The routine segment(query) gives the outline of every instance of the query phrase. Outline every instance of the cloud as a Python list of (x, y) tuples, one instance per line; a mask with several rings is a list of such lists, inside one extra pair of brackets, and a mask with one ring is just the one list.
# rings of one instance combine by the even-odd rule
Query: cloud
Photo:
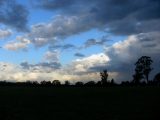
[[(95, 28), (102, 29), (106, 29), (108, 33), (109, 32), (114, 34), (118, 34), (122, 35), (122, 34), (126, 35), (135, 34), (142, 32), (144, 32), (159, 31), (160, 25), (159, 27), (160, 15), (159, 13), (160, 9), (160, 1), (156, 0), (140, 0), (142, 1), (136, 0), (118, 0), (92, 0), (88, 1), (84, 0), (79, 1), (75, 0), (66, 0), (58, 1), (60, 0), (40, 1), (38, 0), (36, 5), (40, 7), (41, 8), (52, 11), (58, 11), (63, 15), (74, 16), (78, 17), (83, 16), (83, 23), (82, 21), (80, 25), (82, 25), (83, 31), (85, 31), (87, 27), (89, 29)], [(90, 22), (85, 22), (85, 21), (89, 21)]]
[(55, 45), (57, 44), (53, 45), (51, 45), (49, 46), (49, 50), (53, 51), (54, 50), (59, 49), (63, 51), (63, 50), (67, 51), (65, 50), (76, 49), (76, 46), (72, 44), (59, 45), (61, 44), (59, 43), (60, 44)]
[(80, 53), (75, 53), (74, 56), (79, 57), (85, 57), (85, 55)]
[(34, 73), (50, 73), (54, 71), (55, 70), (60, 69), (61, 65), (59, 62), (42, 62), (35, 64), (30, 64), (27, 62), (22, 62), (20, 65), (23, 69)]
[[(56, 16), (50, 21), (46, 23), (42, 23), (35, 25), (33, 25), (31, 31), (27, 34), (28, 38), (32, 40), (32, 43), (36, 46), (41, 47), (49, 44), (56, 45), (56, 43), (60, 40), (62, 40), (70, 36), (81, 33), (82, 32), (89, 30), (94, 23), (88, 24), (88, 21), (85, 18), (87, 17), (83, 16), (67, 16), (60, 15)], [(75, 46), (70, 46), (66, 45), (68, 46), (63, 46), (64, 49), (69, 47), (73, 47)], [(86, 26), (87, 23), (88, 25)]]
[[(57, 79), (63, 82), (66, 80), (70, 80), (70, 82), (75, 83), (77, 81), (81, 81), (86, 82), (91, 80), (95, 80), (95, 81), (99, 80), (99, 74), (95, 73), (85, 74), (81, 75), (81, 78), (79, 75), (75, 74), (69, 74), (65, 71), (63, 69), (59, 69), (55, 70), (55, 69), (49, 72), (47, 72), (47, 68), (46, 70), (45, 65), (43, 67), (39, 65), (38, 64), (33, 66), (30, 64), (26, 62), (21, 63), (20, 67), (19, 65), (17, 65), (13, 64), (4, 62), (0, 62), (1, 71), (0, 76), (0, 80), (15, 81), (25, 81), (29, 80), (33, 81), (37, 81), (39, 82), (45, 80), (49, 80), (51, 81)], [(39, 67), (37, 70), (32, 70), (30, 69), (34, 67), (36, 69), (38, 67)], [(29, 67), (29, 69), (26, 68)], [(49, 66), (48, 64), (47, 66)], [(7, 76), (6, 74), (7, 72)]]
[[(83, 32), (87, 31), (98, 25), (94, 23), (97, 21), (93, 20), (91, 21), (93, 22), (88, 23), (89, 19), (88, 19), (89, 17), (87, 13), (86, 15), (72, 16), (59, 15), (54, 17), (53, 19), (46, 23), (40, 23), (32, 26), (31, 31), (26, 35), (36, 47), (42, 47), (48, 45), (49, 45), (49, 49), (60, 49), (64, 50), (68, 49), (72, 49), (76, 48), (76, 46), (71, 44), (61, 44), (61, 41), (73, 35), (79, 34)], [(104, 37), (102, 37), (101, 40), (96, 40), (92, 39), (88, 40), (89, 41), (84, 44), (86, 44), (85, 47), (88, 47), (94, 45), (101, 45), (107, 41), (108, 41), (108, 39)]]
[(6, 44), (3, 46), (3, 48), (11, 51), (25, 50), (27, 50), (28, 45), (30, 44), (30, 40), (22, 36), (17, 36), (15, 41), (10, 41)]
[(53, 51), (47, 51), (44, 56), (44, 59), (48, 61), (56, 62), (59, 61), (59, 53), (60, 55), (59, 51), (55, 51), (57, 50)]
[(20, 65), (23, 69), (28, 70), (34, 72), (40, 72), (49, 73), (53, 71), (61, 68), (61, 64), (59, 60), (59, 52), (57, 51), (48, 51), (44, 54), (43, 59), (43, 61), (35, 64), (31, 64), (27, 62), (26, 61), (21, 63)]
[(3, 39), (8, 37), (12, 35), (12, 31), (9, 29), (0, 29), (0, 39)]
[(24, 43), (18, 43), (14, 42), (10, 42), (3, 47), (8, 50), (15, 51), (21, 49), (25, 49), (26, 48), (26, 44)]
[(32, 39), (32, 43), (37, 47), (41, 47), (47, 44), (48, 44), (49, 39), (47, 38), (42, 38), (44, 37), (36, 38), (38, 37)]
[(67, 66), (66, 67), (66, 72), (67, 70), (70, 74), (70, 71), (72, 75), (72, 73), (77, 74), (86, 74), (94, 71), (90, 71), (90, 68), (97, 65), (101, 65), (106, 66), (106, 65), (109, 60), (108, 56), (104, 55), (106, 54), (101, 53), (99, 54), (94, 54), (88, 57), (80, 58), (82, 59), (77, 59), (73, 61)]
[[(23, 69), (22, 68), (22, 67), (18, 65), (5, 62), (0, 62), (0, 66), (2, 70), (1, 69), (0, 76), (0, 80), (5, 80), (14, 82), (17, 81), (21, 82), (29, 80), (33, 81), (37, 81), (39, 82), (45, 80), (49, 80), (53, 81), (52, 80), (60, 78), (59, 76), (62, 76), (57, 73), (53, 71), (51, 73), (36, 71), (38, 72), (33, 72), (29, 70)], [(6, 74), (7, 72), (7, 76)]]
[(96, 45), (103, 45), (109, 40), (105, 39), (98, 40), (94, 39), (88, 39), (84, 44), (84, 48), (86, 48)]
[(27, 10), (23, 5), (19, 4), (14, 0), (0, 0), (0, 12), (1, 16), (0, 19), (0, 23), (5, 25), (8, 26), (12, 27), (19, 31), (26, 31), (27, 29), (27, 24), (28, 12)]
[[(73, 11), (75, 10), (77, 13), (79, 9), (80, 8), (84, 7), (82, 5), (85, 3), (83, 2), (89, 3), (89, 2), (82, 0), (83, 1), (69, 0), (65, 0), (57, 1), (59, 0), (54, 0), (46, 1), (41, 0), (37, 1), (34, 1), (33, 4), (34, 5), (41, 8), (48, 10), (53, 10), (64, 11), (65, 8), (67, 12), (69, 11)], [(81, 10), (83, 10), (82, 8)]]

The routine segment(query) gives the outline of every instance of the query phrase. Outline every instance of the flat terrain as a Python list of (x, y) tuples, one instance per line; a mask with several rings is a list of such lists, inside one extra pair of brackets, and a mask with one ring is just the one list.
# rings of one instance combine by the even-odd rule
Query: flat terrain
[(160, 120), (160, 87), (120, 87), (98, 88), (76, 88), (72, 87), (68, 88), (56, 88), (52, 87), (48, 88), (42, 87), (35, 88), (31, 87), (0, 87), (0, 120)]

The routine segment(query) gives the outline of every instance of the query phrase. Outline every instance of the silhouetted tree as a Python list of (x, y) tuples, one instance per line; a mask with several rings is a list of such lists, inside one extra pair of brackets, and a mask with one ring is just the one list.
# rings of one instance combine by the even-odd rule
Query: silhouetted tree
[(143, 73), (141, 72), (142, 71), (136, 68), (135, 70), (135, 74), (133, 76), (133, 81), (135, 84), (139, 84), (141, 79), (143, 78)]
[(42, 81), (39, 83), (43, 86), (51, 86), (51, 84), (52, 86), (51, 81), (44, 81), (46, 80)]
[(85, 83), (79, 81), (74, 84), (77, 86), (83, 86), (84, 84)]
[(32, 81), (32, 84), (36, 86), (40, 84), (36, 81)]
[(139, 81), (143, 78), (147, 79), (146, 80), (148, 84), (149, 78), (149, 74), (151, 71), (152, 70), (151, 65), (153, 61), (152, 62), (151, 57), (146, 56), (142, 56), (142, 57), (138, 59), (139, 60), (135, 63), (136, 67), (135, 70), (135, 74), (133, 75), (134, 79), (134, 80), (136, 83), (141, 82)]
[(113, 78), (111, 81), (111, 85), (114, 85), (115, 83)]
[(107, 70), (103, 70), (103, 72), (100, 72), (101, 80), (101, 82), (103, 85), (107, 83), (108, 78), (108, 74)]
[(58, 80), (53, 80), (52, 83), (53, 85), (57, 86), (61, 85), (61, 82)]
[(40, 84), (36, 81), (29, 81), (29, 80), (24, 83), (24, 84), (28, 86), (38, 86)]
[(102, 86), (101, 81), (99, 81), (95, 84), (98, 86), (101, 86), (101, 84)]
[(71, 85), (70, 84), (70, 82), (69, 81), (65, 81), (64, 85), (67, 86)]
[(42, 85), (46, 85), (46, 81), (44, 80), (45, 81), (41, 81), (40, 84)]
[(160, 85), (160, 73), (156, 74), (153, 80), (153, 82), (157, 84), (158, 85)]
[(121, 84), (121, 86), (129, 86), (130, 84), (130, 82), (128, 81), (122, 81)]
[(95, 86), (95, 82), (94, 81), (90, 81), (84, 84), (87, 86)]

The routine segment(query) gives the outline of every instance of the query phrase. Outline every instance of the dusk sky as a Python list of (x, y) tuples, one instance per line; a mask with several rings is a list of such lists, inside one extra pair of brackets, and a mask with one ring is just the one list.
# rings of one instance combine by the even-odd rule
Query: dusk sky
[(150, 76), (151, 80), (156, 73), (160, 72), (160, 0), (0, 0), (0, 71), (0, 80), (19, 81), (34, 80), (32, 81), (52, 80), (50, 81), (57, 79), (61, 81), (69, 80), (70, 82), (83, 81), (83, 82), (93, 80), (97, 81), (100, 80), (99, 72), (105, 69), (107, 69), (109, 73), (109, 79), (114, 78), (117, 83), (123, 80), (133, 80), (132, 76), (134, 73), (134, 64), (140, 57), (145, 55), (151, 57), (153, 61), (152, 67), (154, 68)]

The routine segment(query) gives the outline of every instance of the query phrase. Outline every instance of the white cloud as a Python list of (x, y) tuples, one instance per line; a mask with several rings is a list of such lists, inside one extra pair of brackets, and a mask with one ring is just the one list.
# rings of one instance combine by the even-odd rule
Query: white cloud
[[(58, 74), (55, 72), (54, 74), (54, 70), (52, 73), (40, 72), (32, 72), (31, 70), (27, 70), (23, 69), (18, 65), (4, 62), (0, 62), (1, 71), (0, 74), (0, 80), (15, 81), (22, 81), (20, 82), (28, 80), (34, 81), (37, 80), (35, 81), (49, 80), (60, 79), (55, 76), (54, 75)], [(58, 77), (61, 76), (60, 74)]]
[(56, 51), (47, 51), (44, 56), (44, 59), (48, 61), (55, 62), (59, 62), (59, 58), (60, 54), (59, 56), (60, 52), (55, 50)]
[(48, 44), (49, 39), (47, 38), (36, 38), (32, 41), (33, 43), (33, 45), (34, 43), (36, 47), (40, 47), (46, 45), (44, 44)]
[(110, 61), (109, 60), (108, 56), (104, 55), (106, 54), (100, 53), (98, 54), (94, 54), (88, 57), (85, 57), (81, 59), (77, 59), (73, 61), (67, 66), (66, 67), (66, 71), (67, 71), (71, 74), (85, 74), (94, 72), (96, 72), (89, 69), (95, 66), (102, 65), (100, 66), (105, 66), (108, 64), (106, 63)]
[(2, 47), (5, 49), (13, 51), (22, 50), (26, 50), (28, 45), (30, 44), (30, 40), (21, 36), (18, 36), (16, 39), (16, 41), (10, 41), (5, 45)]
[(3, 39), (8, 37), (12, 35), (12, 31), (9, 29), (0, 29), (0, 39)]

